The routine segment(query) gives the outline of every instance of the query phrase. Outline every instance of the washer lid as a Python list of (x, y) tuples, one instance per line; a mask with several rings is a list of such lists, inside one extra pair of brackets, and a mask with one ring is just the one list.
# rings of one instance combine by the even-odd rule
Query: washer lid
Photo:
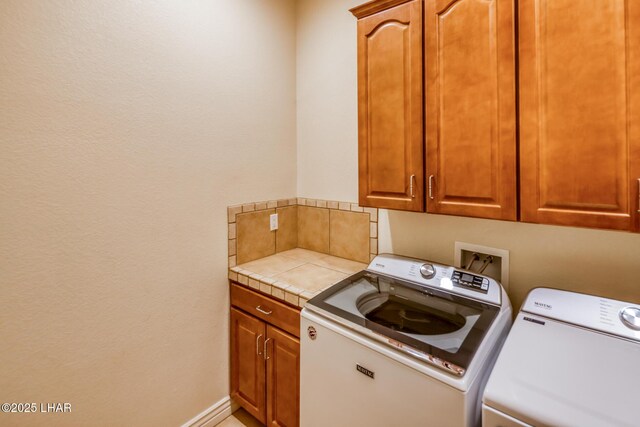
[(385, 343), (459, 376), (463, 376), (499, 311), (498, 307), (410, 282), (366, 271), (362, 271), (342, 281), (309, 300), (306, 307), (322, 314)]
[(499, 356), (485, 390), (483, 400), (485, 404), (532, 425), (577, 426), (587, 427), (618, 426), (638, 426), (640, 422), (640, 413), (638, 409), (638, 382), (640, 378), (640, 343), (568, 324), (530, 313), (520, 312)]

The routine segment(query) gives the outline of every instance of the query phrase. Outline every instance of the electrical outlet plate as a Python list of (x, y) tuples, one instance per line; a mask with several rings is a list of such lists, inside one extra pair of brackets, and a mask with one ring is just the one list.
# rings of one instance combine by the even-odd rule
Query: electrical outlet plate
[(270, 231), (274, 231), (278, 229), (278, 215), (277, 213), (275, 214), (271, 214), (270, 217)]
[(454, 265), (460, 268), (464, 268), (466, 263), (471, 259), (473, 253), (479, 254), (482, 259), (487, 256), (491, 255), (494, 259), (493, 264), (492, 262), (482, 274), (493, 278), (500, 282), (505, 289), (508, 290), (509, 284), (509, 251), (507, 250), (489, 247), (486, 246), (456, 241), (455, 244), (454, 261)]

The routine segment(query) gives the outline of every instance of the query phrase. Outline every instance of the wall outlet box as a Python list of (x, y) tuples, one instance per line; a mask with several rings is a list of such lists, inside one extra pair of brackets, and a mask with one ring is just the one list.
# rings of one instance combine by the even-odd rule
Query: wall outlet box
[(274, 231), (278, 229), (278, 215), (277, 213), (275, 214), (271, 214), (270, 217), (270, 231)]
[(505, 289), (508, 290), (509, 284), (509, 251), (507, 250), (489, 247), (486, 246), (456, 241), (454, 252), (454, 264), (456, 267), (463, 268), (473, 259), (473, 254), (478, 254), (479, 258), (478, 262), (473, 263), (474, 266), (479, 266), (482, 260), (490, 255), (493, 260), (482, 274), (493, 278), (500, 282)]

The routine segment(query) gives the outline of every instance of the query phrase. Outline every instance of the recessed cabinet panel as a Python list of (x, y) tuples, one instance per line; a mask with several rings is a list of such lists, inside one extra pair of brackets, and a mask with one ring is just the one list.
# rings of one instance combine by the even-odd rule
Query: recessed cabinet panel
[(405, 194), (407, 185), (406, 177), (407, 169), (406, 157), (403, 150), (393, 149), (396, 142), (403, 139), (410, 128), (409, 116), (404, 113), (404, 95), (406, 87), (410, 83), (406, 71), (408, 65), (404, 47), (410, 43), (409, 37), (410, 33), (408, 24), (395, 21), (389, 21), (377, 27), (370, 33), (366, 35), (368, 94), (369, 145), (368, 150), (368, 160), (371, 167), (377, 172), (369, 175), (369, 185), (372, 193), (382, 194)]
[(267, 426), (299, 426), (299, 401), (300, 379), (299, 373), (300, 357), (300, 344), (298, 339), (275, 328), (267, 325), (267, 335), (270, 340), (267, 347), (267, 375), (269, 382), (267, 389)]
[(533, 222), (621, 229), (637, 228), (638, 190), (638, 159), (640, 107), (638, 100), (640, 88), (638, 80), (640, 45), (638, 1), (632, 0), (603, 0), (596, 2), (585, 0), (520, 0), (520, 48), (521, 180), (522, 220)]
[(429, 184), (427, 207), (429, 212), (514, 220), (517, 214), (516, 199), (516, 159), (515, 60), (514, 5), (512, 0), (438, 0), (427, 2), (425, 21), (427, 48), (426, 54), (427, 142), (427, 173)]
[(262, 348), (266, 335), (266, 328), (263, 322), (232, 307), (230, 319), (231, 323), (231, 396), (242, 404), (245, 409), (253, 416), (264, 423), (266, 419), (265, 371), (265, 362), (262, 353)]
[(424, 207), (423, 133), (422, 68), (422, 4), (420, 0), (415, 0), (376, 13), (358, 20), (359, 158), (359, 201), (362, 206), (423, 211)]

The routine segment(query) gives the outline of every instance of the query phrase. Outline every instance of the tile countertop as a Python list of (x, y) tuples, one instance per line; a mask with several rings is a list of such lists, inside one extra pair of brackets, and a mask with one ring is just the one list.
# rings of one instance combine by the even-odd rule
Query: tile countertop
[(308, 300), (330, 286), (351, 275), (366, 268), (366, 264), (300, 248), (296, 248), (229, 268), (229, 279), (296, 306), (303, 307)]

